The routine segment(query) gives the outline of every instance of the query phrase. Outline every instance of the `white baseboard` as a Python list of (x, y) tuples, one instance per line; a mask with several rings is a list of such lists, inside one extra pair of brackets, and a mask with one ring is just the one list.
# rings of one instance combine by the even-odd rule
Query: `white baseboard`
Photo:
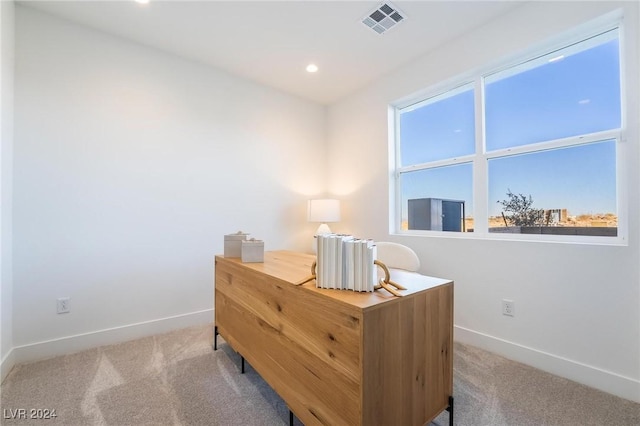
[(454, 335), (455, 341), (479, 347), (507, 358), (574, 381), (635, 402), (640, 402), (640, 380), (627, 377), (545, 352), (462, 327), (455, 326)]
[(0, 383), (4, 381), (4, 380), (15, 364), (15, 353), (13, 347), (2, 359), (0, 362)]
[(182, 328), (209, 323), (213, 323), (213, 308), (201, 311), (116, 327), (70, 336), (14, 347), (11, 353), (14, 359), (14, 365), (72, 353), (100, 346), (124, 342), (135, 339), (163, 333)]

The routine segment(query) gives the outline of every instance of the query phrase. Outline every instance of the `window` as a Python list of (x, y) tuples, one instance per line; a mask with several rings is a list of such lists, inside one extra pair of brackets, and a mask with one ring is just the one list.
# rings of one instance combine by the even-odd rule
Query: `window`
[[(402, 229), (422, 230), (457, 231), (466, 230), (465, 218), (472, 215), (472, 161), (475, 150), (475, 128), (474, 91), (472, 86), (466, 85), (439, 96), (434, 97), (403, 109), (399, 116), (400, 158), (403, 170), (399, 177), (402, 189)], [(441, 207), (442, 201), (449, 202), (455, 201), (460, 207), (451, 216), (444, 217)], [(433, 209), (422, 210), (433, 204)]]
[(395, 229), (401, 232), (419, 233), (427, 231), (534, 234), (592, 236), (618, 236), (617, 159), (622, 124), (619, 29), (613, 28), (556, 50), (525, 59), (517, 64), (473, 76), (450, 89), (419, 98), (395, 107), (395, 172), (394, 177), (396, 222)]

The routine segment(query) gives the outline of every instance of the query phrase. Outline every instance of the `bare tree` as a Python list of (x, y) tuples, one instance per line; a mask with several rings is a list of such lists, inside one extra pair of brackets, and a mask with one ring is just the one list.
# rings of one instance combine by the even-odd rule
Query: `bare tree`
[(544, 209), (532, 209), (533, 201), (531, 195), (527, 196), (520, 194), (513, 194), (509, 188), (507, 194), (508, 199), (497, 202), (503, 206), (503, 218), (512, 226), (542, 226), (544, 219)]

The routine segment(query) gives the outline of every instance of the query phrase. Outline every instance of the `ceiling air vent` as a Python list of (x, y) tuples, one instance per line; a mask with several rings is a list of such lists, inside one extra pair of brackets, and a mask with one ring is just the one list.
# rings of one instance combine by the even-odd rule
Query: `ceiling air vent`
[(385, 2), (365, 16), (362, 20), (363, 23), (377, 33), (382, 34), (384, 33), (406, 19), (406, 16), (393, 5), (389, 2)]

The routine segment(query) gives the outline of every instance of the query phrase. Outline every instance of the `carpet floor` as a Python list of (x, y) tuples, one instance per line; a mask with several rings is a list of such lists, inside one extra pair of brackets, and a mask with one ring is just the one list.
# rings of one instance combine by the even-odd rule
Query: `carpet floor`
[[(240, 373), (240, 357), (219, 337), (219, 351), (212, 351), (212, 325), (200, 326), (17, 366), (11, 371), (1, 386), (2, 425), (115, 425), (221, 425), (264, 426), (289, 425), (288, 407), (248, 364), (244, 375)], [(613, 426), (640, 425), (640, 405), (506, 359), (474, 347), (456, 343), (454, 349), (454, 372), (455, 424), (475, 426), (568, 425), (609, 425)], [(433, 425), (447, 426), (449, 413), (444, 412), (434, 420)], [(29, 417), (47, 415), (47, 410), (55, 410), (56, 417), (48, 420)]]

